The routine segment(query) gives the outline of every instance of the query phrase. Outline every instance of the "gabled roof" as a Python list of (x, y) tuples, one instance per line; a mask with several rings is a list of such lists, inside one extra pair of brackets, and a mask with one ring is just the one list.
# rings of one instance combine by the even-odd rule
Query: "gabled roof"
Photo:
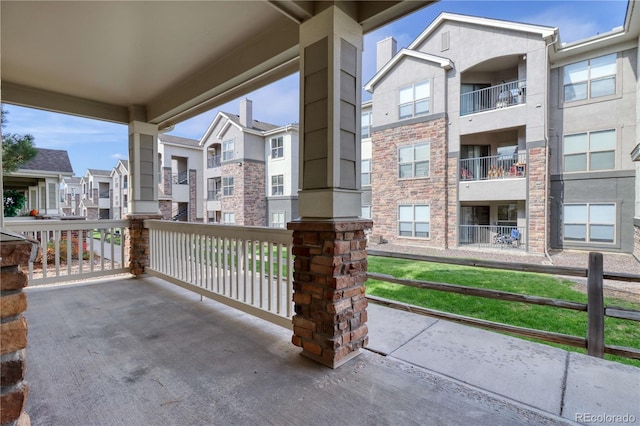
[(65, 178), (64, 181), (67, 184), (75, 184), (79, 185), (81, 182), (81, 177), (67, 177), (69, 178)]
[(90, 174), (94, 176), (103, 176), (110, 177), (111, 175), (111, 170), (90, 169), (89, 169), (87, 169), (87, 174)]
[(232, 125), (236, 127), (240, 130), (246, 132), (262, 136), (262, 133), (281, 127), (273, 124), (263, 122), (253, 119), (251, 128), (240, 125), (240, 118), (238, 115), (224, 112), (218, 112), (216, 116), (199, 142), (202, 145), (211, 135), (215, 129), (222, 120), (226, 120), (226, 122), (216, 136), (219, 137)]
[(390, 71), (403, 59), (407, 57), (412, 57), (427, 62), (437, 63), (442, 69), (449, 70), (453, 68), (453, 62), (449, 59), (421, 52), (410, 50), (406, 48), (403, 48), (373, 76), (371, 80), (364, 86), (365, 90), (371, 92), (376, 83)]
[(35, 157), (27, 163), (19, 167), (19, 171), (29, 170), (53, 172), (73, 174), (73, 169), (70, 162), (68, 154), (66, 150), (57, 150), (40, 148), (36, 148), (37, 152)]
[(409, 46), (408, 49), (414, 49), (421, 44), (445, 21), (452, 21), (472, 24), (516, 31), (538, 34), (543, 38), (550, 37), (558, 33), (558, 29), (554, 27), (542, 26), (516, 22), (458, 14), (442, 12)]
[(167, 134), (160, 134), (158, 137), (159, 141), (163, 143), (167, 143), (172, 144), (198, 148), (199, 146), (199, 141), (197, 140), (186, 138), (176, 136)]

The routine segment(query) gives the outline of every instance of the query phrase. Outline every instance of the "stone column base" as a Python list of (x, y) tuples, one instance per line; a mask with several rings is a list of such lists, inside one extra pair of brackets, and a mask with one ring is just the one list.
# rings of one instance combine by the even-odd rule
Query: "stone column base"
[(366, 308), (365, 287), (367, 263), (365, 230), (371, 228), (372, 224), (371, 220), (325, 221), (315, 221), (301, 220), (288, 223), (288, 229), (293, 230), (294, 278), (293, 282), (295, 310), (292, 343), (302, 348), (302, 355), (331, 368), (336, 368), (355, 357), (368, 342), (367, 313)]
[(129, 255), (129, 265), (130, 273), (137, 277), (145, 273), (145, 267), (149, 265), (149, 257), (150, 253), (149, 246), (149, 230), (144, 227), (144, 220), (151, 219), (161, 220), (163, 215), (157, 214), (130, 214), (126, 216), (130, 222), (130, 226), (127, 233), (125, 233), (125, 242), (124, 246), (126, 251)]

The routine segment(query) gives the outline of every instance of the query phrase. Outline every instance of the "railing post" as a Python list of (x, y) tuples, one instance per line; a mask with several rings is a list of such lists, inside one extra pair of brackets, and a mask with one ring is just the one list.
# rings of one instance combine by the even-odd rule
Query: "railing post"
[(603, 288), (603, 257), (602, 253), (594, 252), (590, 252), (589, 255), (587, 288), (588, 302), (588, 318), (587, 345), (588, 355), (603, 358), (604, 356), (604, 311)]

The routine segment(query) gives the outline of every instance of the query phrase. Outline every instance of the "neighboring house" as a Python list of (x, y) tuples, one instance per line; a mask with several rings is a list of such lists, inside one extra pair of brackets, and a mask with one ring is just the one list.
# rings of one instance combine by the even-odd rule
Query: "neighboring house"
[(112, 218), (117, 220), (125, 218), (128, 213), (128, 181), (129, 177), (128, 173), (128, 160), (119, 160), (116, 166), (111, 170), (112, 186), (111, 200), (112, 202)]
[(37, 210), (40, 215), (62, 215), (62, 209), (60, 199), (60, 188), (65, 178), (73, 177), (73, 171), (67, 151), (40, 148), (36, 148), (37, 152), (34, 158), (14, 172), (5, 174), (3, 178), (3, 190), (11, 189), (23, 192), (28, 199), (20, 215), (28, 215), (30, 211)]
[(61, 213), (66, 216), (76, 216), (80, 215), (80, 203), (82, 190), (81, 177), (69, 177), (63, 179), (63, 182), (61, 186), (61, 197), (60, 199)]
[(204, 179), (206, 186), (205, 220), (209, 223), (219, 223), (258, 226), (283, 227), (298, 215), (298, 129), (296, 125), (278, 126), (254, 120), (252, 112), (252, 101), (245, 99), (240, 103), (240, 116), (219, 111), (200, 142), (204, 156)]
[(628, 155), (636, 142), (636, 70), (637, 39), (615, 41), (605, 35), (562, 46), (556, 28), (461, 15), (442, 13), (406, 48), (396, 52), (394, 39), (385, 39), (378, 44), (378, 71), (365, 87), (372, 95), (372, 118), (364, 117), (370, 107), (363, 105), (363, 123), (371, 121), (373, 236), (384, 241), (444, 248), (455, 247), (515, 248), (541, 254), (550, 248), (572, 248), (632, 252), (633, 242), (634, 169)]
[(361, 137), (361, 186), (362, 190), (361, 207), (361, 218), (372, 219), (372, 164), (373, 160), (372, 141), (371, 137), (372, 133), (372, 102), (369, 101), (362, 104)]
[(90, 220), (103, 219), (111, 219), (111, 188), (112, 182), (110, 170), (88, 169), (81, 180), (82, 192), (82, 198), (80, 203), (81, 215)]
[(159, 178), (159, 196), (160, 212), (165, 220), (196, 222), (202, 222), (203, 202), (203, 192), (202, 171), (203, 151), (198, 140), (184, 138), (163, 134), (159, 134), (159, 168), (161, 172)]

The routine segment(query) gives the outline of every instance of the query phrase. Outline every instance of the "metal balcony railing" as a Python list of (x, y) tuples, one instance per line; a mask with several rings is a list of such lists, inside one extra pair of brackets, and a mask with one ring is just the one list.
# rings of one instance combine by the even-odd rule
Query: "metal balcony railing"
[(526, 103), (526, 80), (518, 80), (466, 93), (461, 94), (460, 103), (460, 116), (507, 107)]
[(222, 197), (222, 195), (221, 190), (209, 190), (208, 193), (207, 200), (210, 201), (220, 201)]
[(500, 155), (484, 157), (479, 157), (460, 160), (460, 181), (473, 181), (493, 179), (504, 179), (523, 178), (527, 176), (526, 157), (526, 153), (518, 153), (511, 155)]
[(103, 198), (102, 199), (106, 198), (110, 198), (110, 191), (108, 190), (106, 191), (101, 191), (99, 194), (99, 198)]
[(524, 241), (525, 227), (494, 225), (459, 225), (459, 246), (469, 246), (481, 248), (511, 249), (516, 250), (526, 250), (525, 239)]
[(207, 158), (207, 167), (209, 168), (213, 168), (220, 167), (221, 165), (221, 159), (220, 155), (215, 155)]
[(186, 185), (188, 184), (188, 172), (189, 171), (185, 170), (176, 174), (172, 174), (172, 180), (173, 184)]

